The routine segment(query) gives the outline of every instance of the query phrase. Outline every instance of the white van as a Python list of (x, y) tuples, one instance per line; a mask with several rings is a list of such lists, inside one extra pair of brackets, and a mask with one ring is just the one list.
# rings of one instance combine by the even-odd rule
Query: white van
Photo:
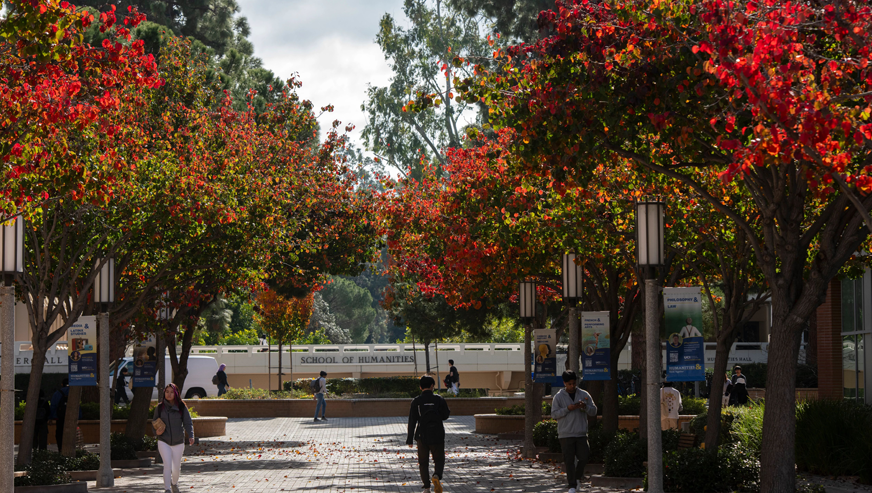
[[(217, 396), (217, 386), (212, 383), (212, 378), (218, 371), (218, 364), (214, 357), (208, 356), (190, 355), (187, 364), (188, 374), (185, 380), (184, 386), (181, 390), (183, 399), (194, 399)], [(128, 385), (126, 389), (129, 399), (132, 399), (131, 382), (134, 368), (132, 357), (124, 357), (123, 361), (128, 371)], [(172, 368), (169, 355), (165, 361), (166, 376), (165, 385), (172, 382)], [(157, 387), (153, 393), (152, 399), (158, 400)], [(111, 381), (115, 383), (115, 372), (113, 372)]]

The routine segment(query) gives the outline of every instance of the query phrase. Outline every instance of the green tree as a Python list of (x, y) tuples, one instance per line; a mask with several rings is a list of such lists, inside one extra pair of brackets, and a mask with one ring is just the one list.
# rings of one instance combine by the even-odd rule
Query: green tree
[(207, 345), (211, 345), (218, 344), (225, 335), (228, 335), (233, 316), (233, 310), (229, 308), (228, 304), (222, 295), (218, 295), (206, 308), (200, 315), (198, 323), (198, 328), (201, 332)]
[(331, 342), (339, 344), (347, 344), (351, 342), (351, 337), (347, 331), (340, 327), (336, 322), (336, 318), (330, 311), (330, 307), (319, 292), (314, 293), (312, 315), (307, 330), (307, 336), (317, 332), (323, 333)]
[(330, 283), (325, 286), (320, 293), (324, 301), (328, 304), (338, 326), (347, 331), (350, 335), (352, 342), (357, 343), (365, 343), (369, 334), (369, 326), (375, 317), (376, 312), (372, 305), (372, 298), (368, 290), (362, 288), (346, 278), (338, 277), (332, 277)]
[(540, 36), (540, 30), (538, 18), (540, 12), (554, 9), (555, 5), (553, 0), (451, 0), (452, 4), (470, 16), (483, 14), (493, 21), (493, 31), (509, 37), (512, 42), (536, 42)]

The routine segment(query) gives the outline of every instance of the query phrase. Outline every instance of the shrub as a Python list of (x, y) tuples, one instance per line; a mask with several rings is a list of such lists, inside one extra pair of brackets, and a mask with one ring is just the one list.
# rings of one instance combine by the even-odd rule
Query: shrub
[(588, 460), (589, 463), (593, 463), (600, 464), (604, 463), (604, 453), (605, 449), (609, 443), (614, 437), (616, 433), (608, 433), (604, 431), (600, 421), (596, 421), (598, 423), (589, 430), (588, 437), (590, 449), (590, 454)]
[(66, 458), (65, 470), (70, 471), (78, 471), (97, 470), (99, 469), (100, 461), (99, 455), (82, 450), (77, 450), (74, 458)]
[(645, 442), (640, 439), (638, 434), (619, 431), (608, 444), (604, 451), (604, 471), (606, 476), (619, 477), (642, 477), (644, 470), (643, 463), (647, 458), (647, 446)]
[(745, 407), (729, 407), (723, 413), (733, 415), (729, 429), (729, 443), (736, 443), (753, 454), (755, 456), (759, 458), (762, 444), (762, 427), (764, 411), (764, 406), (763, 402)]
[(225, 393), (221, 398), (231, 400), (250, 400), (279, 399), (293, 398), (292, 392), (285, 392), (271, 391), (266, 389), (254, 388), (248, 389), (250, 388), (239, 387), (241, 388), (232, 388)]
[[(559, 444), (557, 427), (558, 423), (554, 420), (546, 420), (535, 424), (533, 434), (533, 438), (535, 446), (548, 446), (550, 451), (555, 452), (560, 452), (560, 444)], [(556, 444), (556, 450), (553, 450), (553, 445)]]
[(692, 448), (672, 451), (664, 454), (664, 490), (680, 493), (730, 492), (734, 491), (753, 492), (759, 490), (759, 461), (747, 451), (736, 445), (728, 445), (719, 448), (716, 453), (697, 448)]
[(25, 411), (25, 407), (26, 403), (22, 401), (15, 406), (14, 417), (15, 420), (23, 420)]
[(112, 412), (112, 419), (129, 419), (130, 413), (130, 406), (123, 406), (113, 405)]
[(31, 463), (24, 468), (28, 475), (15, 479), (15, 486), (36, 486), (62, 484), (71, 482), (71, 478), (66, 471), (66, 458), (56, 452), (44, 450), (36, 450), (33, 454)]
[(618, 415), (639, 415), (641, 406), (640, 396), (636, 395), (626, 396), (622, 396), (618, 395)]
[(706, 403), (708, 399), (691, 397), (682, 397), (682, 409), (681, 414), (688, 415), (698, 415), (707, 412)]
[(681, 432), (677, 430), (673, 429), (669, 429), (661, 431), (661, 447), (663, 452), (678, 450), (678, 446), (681, 434)]
[(822, 475), (858, 475), (864, 483), (872, 483), (872, 407), (863, 405), (847, 400), (817, 400), (800, 403), (797, 407), (796, 438), (796, 462), (799, 469)]
[(141, 440), (141, 451), (157, 451), (157, 438), (152, 436), (144, 436)]
[(111, 433), (110, 439), (111, 457), (112, 460), (135, 460), (137, 457), (133, 439), (126, 436), (124, 433)]
[(525, 405), (515, 405), (510, 407), (496, 408), (494, 412), (498, 415), (515, 415), (520, 416), (525, 415)]

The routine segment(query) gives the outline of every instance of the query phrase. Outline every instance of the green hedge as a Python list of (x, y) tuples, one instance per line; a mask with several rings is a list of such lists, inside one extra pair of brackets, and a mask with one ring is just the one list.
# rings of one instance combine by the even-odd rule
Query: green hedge
[(822, 475), (857, 476), (865, 483), (872, 483), (872, 407), (845, 400), (816, 400), (800, 403), (797, 408), (796, 437), (796, 462), (799, 469)]
[[(525, 404), (520, 404), (512, 406), (499, 408), (494, 409), (497, 415), (510, 415), (521, 416), (525, 415)], [(551, 403), (547, 402), (542, 402), (542, 413), (543, 417), (550, 417), (552, 409)]]
[[(721, 417), (720, 444), (726, 444), (736, 443), (759, 458), (762, 442), (762, 424), (765, 407), (762, 403), (744, 407), (727, 407), (722, 410)], [(700, 443), (704, 442), (707, 423), (707, 414), (703, 413), (693, 418), (690, 423), (691, 432), (696, 434)]]
[(759, 490), (759, 459), (739, 445), (733, 444), (721, 447), (714, 453), (698, 448), (692, 448), (672, 451), (664, 453), (664, 490), (677, 493), (706, 493), (739, 491), (744, 492), (755, 492)]
[[(344, 378), (327, 378), (327, 392), (338, 395), (347, 394), (363, 394), (403, 398), (407, 397), (414, 398), (421, 394), (419, 378), (402, 376), (400, 377), (377, 377), (360, 379)], [(283, 390), (302, 392), (311, 396), (312, 392), (310, 386), (312, 379), (299, 379), (292, 382), (283, 382)], [(487, 389), (473, 388), (460, 388), (457, 397), (482, 397), (487, 396)], [(452, 394), (443, 389), (438, 393), (447, 398), (456, 397)]]
[(558, 424), (556, 420), (546, 420), (535, 424), (533, 435), (534, 444), (537, 446), (547, 446), (550, 452), (559, 453), (562, 451), (558, 437), (557, 428)]

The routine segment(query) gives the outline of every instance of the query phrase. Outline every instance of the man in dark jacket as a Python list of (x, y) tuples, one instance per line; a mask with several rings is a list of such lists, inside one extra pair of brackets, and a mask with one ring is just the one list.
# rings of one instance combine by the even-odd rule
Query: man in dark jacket
[(734, 374), (731, 381), (729, 404), (733, 406), (742, 406), (746, 405), (748, 401), (747, 382), (746, 378), (742, 373), (742, 368), (737, 364), (734, 368)]
[[(442, 480), (445, 458), (445, 431), (442, 421), (449, 419), (450, 411), (444, 399), (440, 396), (433, 393), (435, 385), (435, 379), (428, 374), (420, 378), (420, 387), (423, 393), (414, 399), (411, 404), (408, 425), (407, 444), (411, 447), (414, 439), (417, 443), (419, 468), (424, 487), (423, 493), (430, 493), (431, 479), (433, 484), (435, 493), (442, 493)], [(429, 477), (429, 458), (432, 454), (435, 468), (433, 477)]]
[(55, 420), (56, 428), (55, 436), (59, 453), (62, 449), (63, 439), (63, 433), (68, 396), (69, 396), (69, 380), (65, 377), (62, 382), (62, 387), (55, 391), (51, 399), (50, 412), (50, 418)]
[(127, 381), (128, 371), (126, 366), (123, 366), (118, 373), (118, 378), (116, 379), (116, 383), (115, 404), (121, 404), (122, 400), (125, 404), (129, 405), (129, 400), (126, 393), (127, 385)]

